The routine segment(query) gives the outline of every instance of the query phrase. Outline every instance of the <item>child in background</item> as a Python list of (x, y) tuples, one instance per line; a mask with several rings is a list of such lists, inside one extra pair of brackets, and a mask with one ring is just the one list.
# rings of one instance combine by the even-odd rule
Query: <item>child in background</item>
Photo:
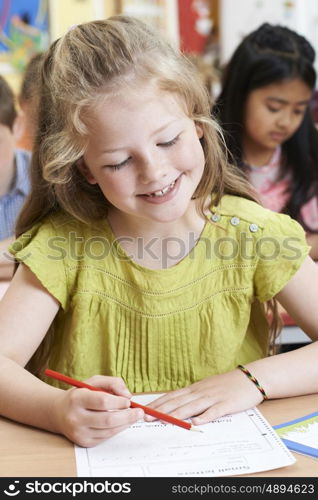
[[(227, 413), (243, 410), (260, 403), (265, 397), (278, 398), (318, 391), (318, 342), (289, 353), (268, 357), (269, 329), (263, 306), (275, 297), (295, 316), (312, 339), (318, 339), (318, 268), (309, 257), (303, 228), (288, 216), (269, 211), (253, 201), (250, 186), (225, 160), (216, 123), (211, 119), (208, 95), (195, 68), (147, 25), (132, 17), (116, 16), (103, 21), (96, 21), (76, 26), (52, 44), (43, 61), (41, 83), (41, 111), (32, 162), (32, 192), (17, 224), (19, 238), (10, 249), (20, 263), (0, 306), (0, 413), (9, 418), (62, 434), (81, 446), (94, 446), (142, 418), (142, 411), (129, 408), (130, 392), (171, 391), (150, 405), (181, 418), (192, 417), (196, 426)], [(42, 376), (45, 366), (104, 389), (109, 393), (77, 389), (61, 390), (69, 387)], [(259, 380), (260, 388), (247, 377), (248, 370)], [(306, 287), (306, 296), (298, 293)]]
[(39, 95), (39, 84), (41, 63), (43, 58), (43, 53), (37, 53), (30, 59), (25, 69), (24, 76), (22, 81), (21, 88), (18, 99), (24, 122), (24, 133), (18, 144), (20, 148), (31, 151), (33, 145), (37, 124), (37, 119)]
[(15, 101), (13, 93), (5, 79), (0, 75), (0, 279), (11, 279), (13, 272), (13, 259), (9, 257), (6, 251), (8, 247), (14, 240), (16, 218), (21, 209), (30, 188), (29, 174), (30, 156), (29, 152), (16, 148), (16, 144), (21, 136), (22, 128), (21, 119), (16, 110), (15, 105)]
[(226, 145), (239, 168), (243, 170), (257, 191), (264, 206), (273, 210), (286, 213), (299, 222), (307, 233), (307, 240), (311, 247), (311, 256), (318, 261), (318, 134), (310, 110), (310, 105), (316, 81), (314, 65), (315, 51), (306, 39), (288, 28), (265, 23), (244, 38), (235, 51), (223, 74), (222, 90), (215, 105), (215, 114), (225, 133)]

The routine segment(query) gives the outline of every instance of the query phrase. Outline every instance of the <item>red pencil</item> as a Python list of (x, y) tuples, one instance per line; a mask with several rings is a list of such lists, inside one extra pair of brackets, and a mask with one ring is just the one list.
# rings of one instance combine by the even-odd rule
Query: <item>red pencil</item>
[[(131, 400), (129, 405), (133, 408), (140, 408), (147, 414), (157, 418), (188, 430), (203, 432), (203, 431), (197, 428), (190, 423), (184, 421), (146, 406), (144, 406)], [(104, 392), (108, 392), (100, 388), (90, 385), (78, 380), (72, 378), (50, 369), (45, 369), (44, 374), (47, 376), (63, 382), (70, 385), (80, 388), (86, 388), (95, 391)]]

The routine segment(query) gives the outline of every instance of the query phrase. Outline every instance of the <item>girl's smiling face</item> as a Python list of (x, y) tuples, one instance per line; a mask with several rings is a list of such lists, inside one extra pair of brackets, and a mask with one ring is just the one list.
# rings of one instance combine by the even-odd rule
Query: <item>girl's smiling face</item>
[(171, 93), (160, 91), (152, 85), (145, 85), (136, 90), (122, 91), (98, 104), (91, 114), (90, 120), (88, 143), (81, 169), (89, 183), (98, 183), (105, 197), (111, 203), (110, 214), (115, 211), (135, 220), (145, 219), (161, 222), (171, 222), (186, 216), (193, 204), (192, 197), (202, 177), (205, 161), (200, 139), (203, 135), (202, 128), (188, 117), (175, 96)]

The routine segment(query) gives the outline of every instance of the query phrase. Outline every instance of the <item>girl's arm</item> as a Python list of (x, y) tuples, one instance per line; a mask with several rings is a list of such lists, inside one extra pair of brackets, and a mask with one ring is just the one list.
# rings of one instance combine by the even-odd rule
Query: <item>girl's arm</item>
[[(170, 413), (175, 417), (183, 419), (195, 416), (192, 421), (195, 426), (227, 414), (245, 410), (262, 402), (263, 396), (254, 383), (249, 380), (238, 368), (230, 372), (224, 374), (208, 377), (185, 388), (168, 393), (149, 405), (163, 412)], [(296, 396), (318, 392), (318, 341), (303, 347), (286, 353), (273, 356), (246, 364), (247, 368), (263, 387), (269, 399)], [(318, 340), (318, 267), (308, 256), (299, 270), (277, 296), (277, 298), (302, 329), (314, 340)], [(152, 420), (146, 414), (145, 420)]]
[(8, 249), (9, 247), (15, 239), (13, 236), (6, 239), (0, 241), (0, 280), (11, 280), (14, 270), (14, 261), (13, 257), (8, 255)]
[[(140, 411), (129, 409), (129, 400), (130, 394), (122, 380), (118, 378), (97, 376), (90, 379), (90, 383), (114, 393), (109, 394), (81, 389), (71, 389), (67, 391), (55, 388), (41, 381), (23, 368), (40, 344), (59, 309), (59, 304), (55, 298), (50, 295), (31, 271), (21, 263), (9, 287), (0, 304), (0, 414), (9, 418), (54, 432), (61, 433), (82, 446), (92, 446), (123, 429), (140, 418)], [(110, 412), (106, 410), (122, 410)]]
[(315, 261), (318, 261), (318, 234), (316, 234), (310, 233), (312, 234), (307, 233), (307, 241), (308, 243), (311, 247), (310, 254), (311, 258)]
[(309, 257), (307, 257), (298, 271), (291, 279), (283, 289), (276, 297), (280, 303), (288, 313), (295, 321), (296, 324), (313, 340), (318, 340), (318, 265)]

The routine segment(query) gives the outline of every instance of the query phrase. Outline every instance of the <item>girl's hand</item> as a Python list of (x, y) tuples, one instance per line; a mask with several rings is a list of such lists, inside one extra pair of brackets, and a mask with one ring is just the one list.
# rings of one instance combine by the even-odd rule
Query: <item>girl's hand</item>
[[(245, 410), (255, 406), (262, 402), (263, 398), (257, 387), (238, 369), (227, 373), (206, 378), (185, 388), (173, 391), (168, 393), (149, 404), (151, 407), (180, 419), (192, 418), (192, 424), (197, 425), (204, 424), (227, 414), (233, 413)], [(145, 415), (145, 421), (150, 421), (155, 419), (151, 416)]]
[(143, 418), (143, 411), (140, 409), (130, 409), (130, 399), (131, 395), (121, 378), (104, 376), (95, 376), (85, 381), (89, 384), (106, 390), (108, 393), (94, 391), (84, 388), (75, 388), (65, 391), (60, 391), (58, 396), (54, 399), (52, 410), (52, 417), (59, 433), (63, 434), (76, 444), (85, 447), (92, 447), (125, 429), (137, 421)]

